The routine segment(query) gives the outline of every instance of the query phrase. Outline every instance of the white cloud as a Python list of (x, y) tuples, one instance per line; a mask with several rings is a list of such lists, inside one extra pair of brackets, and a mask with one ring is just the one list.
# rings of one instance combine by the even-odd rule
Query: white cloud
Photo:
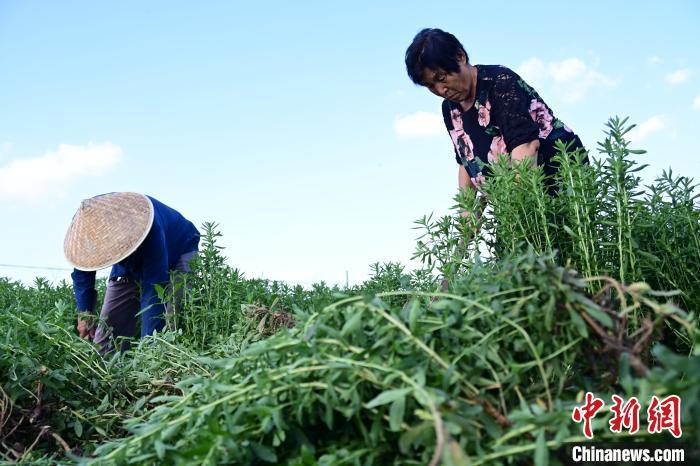
[(545, 94), (553, 93), (567, 103), (575, 103), (583, 100), (589, 91), (595, 88), (611, 88), (616, 86), (619, 80), (605, 75), (581, 59), (575, 57), (566, 59), (561, 61), (545, 62), (536, 57), (525, 61), (517, 68), (517, 72), (528, 82), (534, 86), (540, 93)]
[(674, 85), (681, 84), (687, 81), (690, 75), (690, 70), (686, 68), (687, 69), (679, 69), (667, 75), (666, 76), (666, 81), (670, 84)]
[(61, 144), (57, 151), (47, 153), (39, 157), (15, 159), (0, 167), (0, 201), (13, 200), (28, 201), (33, 202), (61, 195), (67, 186), (79, 178), (102, 175), (118, 163), (121, 156), (121, 148), (108, 142), (103, 144), (89, 144), (85, 146), (78, 146)]
[(587, 67), (581, 59), (575, 58), (571, 58), (558, 62), (551, 62), (548, 66), (549, 75), (557, 82), (570, 82), (575, 80), (584, 75), (588, 72)]
[(653, 134), (668, 128), (670, 124), (669, 118), (665, 115), (655, 115), (636, 126), (628, 135), (629, 139), (634, 142), (637, 143), (646, 139)]
[(694, 109), (699, 110), (700, 110), (700, 94), (698, 94), (694, 99), (692, 104)]
[(446, 132), (443, 119), (439, 114), (420, 111), (409, 115), (398, 116), (394, 123), (394, 130), (397, 135), (403, 137), (417, 137), (442, 135)]
[(655, 55), (648, 58), (648, 64), (653, 65), (657, 65), (661, 63), (662, 63), (662, 59), (659, 57)]
[(543, 80), (547, 77), (546, 66), (544, 62), (538, 58), (531, 58), (522, 63), (516, 70), (524, 79), (529, 80), (534, 82)]

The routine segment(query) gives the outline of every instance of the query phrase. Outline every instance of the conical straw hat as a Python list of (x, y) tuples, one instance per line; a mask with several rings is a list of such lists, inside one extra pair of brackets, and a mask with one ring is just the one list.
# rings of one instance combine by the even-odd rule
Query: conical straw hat
[(94, 271), (114, 265), (132, 254), (145, 239), (151, 228), (154, 216), (154, 208), (149, 198), (141, 194), (129, 192), (119, 192), (106, 194), (84, 200), (74, 216), (66, 234), (64, 242), (64, 252), (67, 259), (75, 268), (85, 271)]

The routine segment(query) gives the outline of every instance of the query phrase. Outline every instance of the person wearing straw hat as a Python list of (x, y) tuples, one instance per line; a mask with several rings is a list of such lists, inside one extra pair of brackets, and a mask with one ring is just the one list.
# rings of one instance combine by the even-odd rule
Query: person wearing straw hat
[[(78, 313), (77, 330), (81, 338), (93, 339), (104, 354), (113, 348), (113, 340), (118, 337), (132, 337), (136, 331), (137, 315), (141, 315), (141, 337), (163, 328), (165, 307), (157, 296), (156, 285), (167, 286), (171, 271), (190, 272), (189, 263), (198, 251), (199, 233), (195, 226), (177, 211), (149, 196), (131, 192), (114, 192), (84, 200), (72, 219), (64, 240), (64, 252), (67, 259), (75, 268), (72, 274), (74, 292)], [(95, 329), (92, 316), (97, 296), (95, 288), (96, 271), (112, 266), (100, 316), (100, 325)], [(126, 341), (121, 349), (128, 347)]]

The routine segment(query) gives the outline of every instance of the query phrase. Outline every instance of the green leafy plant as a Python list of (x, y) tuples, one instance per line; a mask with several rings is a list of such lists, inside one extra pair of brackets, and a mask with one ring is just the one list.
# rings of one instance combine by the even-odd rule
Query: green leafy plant
[[(373, 264), (368, 281), (345, 288), (320, 283), (308, 288), (246, 276), (225, 262), (217, 224), (204, 223), (200, 252), (190, 275), (174, 275), (171, 285), (160, 289), (161, 299), (175, 307), (164, 332), (135, 341), (130, 350), (103, 358), (90, 343), (76, 337), (71, 286), (38, 280), (30, 287), (0, 278), (0, 461), (24, 464), (142, 464), (433, 465), (558, 463), (557, 449), (568, 442), (585, 442), (578, 425), (571, 422), (571, 411), (587, 390), (603, 398), (676, 394), (683, 398), (683, 436), (700, 440), (700, 357), (697, 309), (700, 302), (700, 210), (694, 181), (665, 171), (651, 186), (641, 187), (637, 154), (624, 137), (632, 127), (617, 117), (608, 122), (600, 158), (584, 163), (589, 154), (558, 145), (559, 174), (547, 181), (541, 169), (500, 159), (482, 192), (459, 192), (454, 215), (421, 218), (415, 256), (424, 267), (410, 272), (399, 263)], [(615, 440), (605, 427), (610, 416), (601, 415), (594, 422), (597, 440)], [(666, 439), (641, 432), (636, 438), (648, 442)]]

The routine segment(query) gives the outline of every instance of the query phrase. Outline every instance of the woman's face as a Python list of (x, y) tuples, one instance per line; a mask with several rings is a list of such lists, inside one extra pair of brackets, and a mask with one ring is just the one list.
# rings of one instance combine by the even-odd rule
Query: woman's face
[(464, 55), (458, 55), (459, 71), (455, 73), (448, 73), (441, 69), (433, 70), (429, 69), (425, 69), (423, 73), (423, 85), (429, 89), (434, 94), (438, 96), (452, 101), (461, 102), (472, 99), (472, 85), (469, 70)]

